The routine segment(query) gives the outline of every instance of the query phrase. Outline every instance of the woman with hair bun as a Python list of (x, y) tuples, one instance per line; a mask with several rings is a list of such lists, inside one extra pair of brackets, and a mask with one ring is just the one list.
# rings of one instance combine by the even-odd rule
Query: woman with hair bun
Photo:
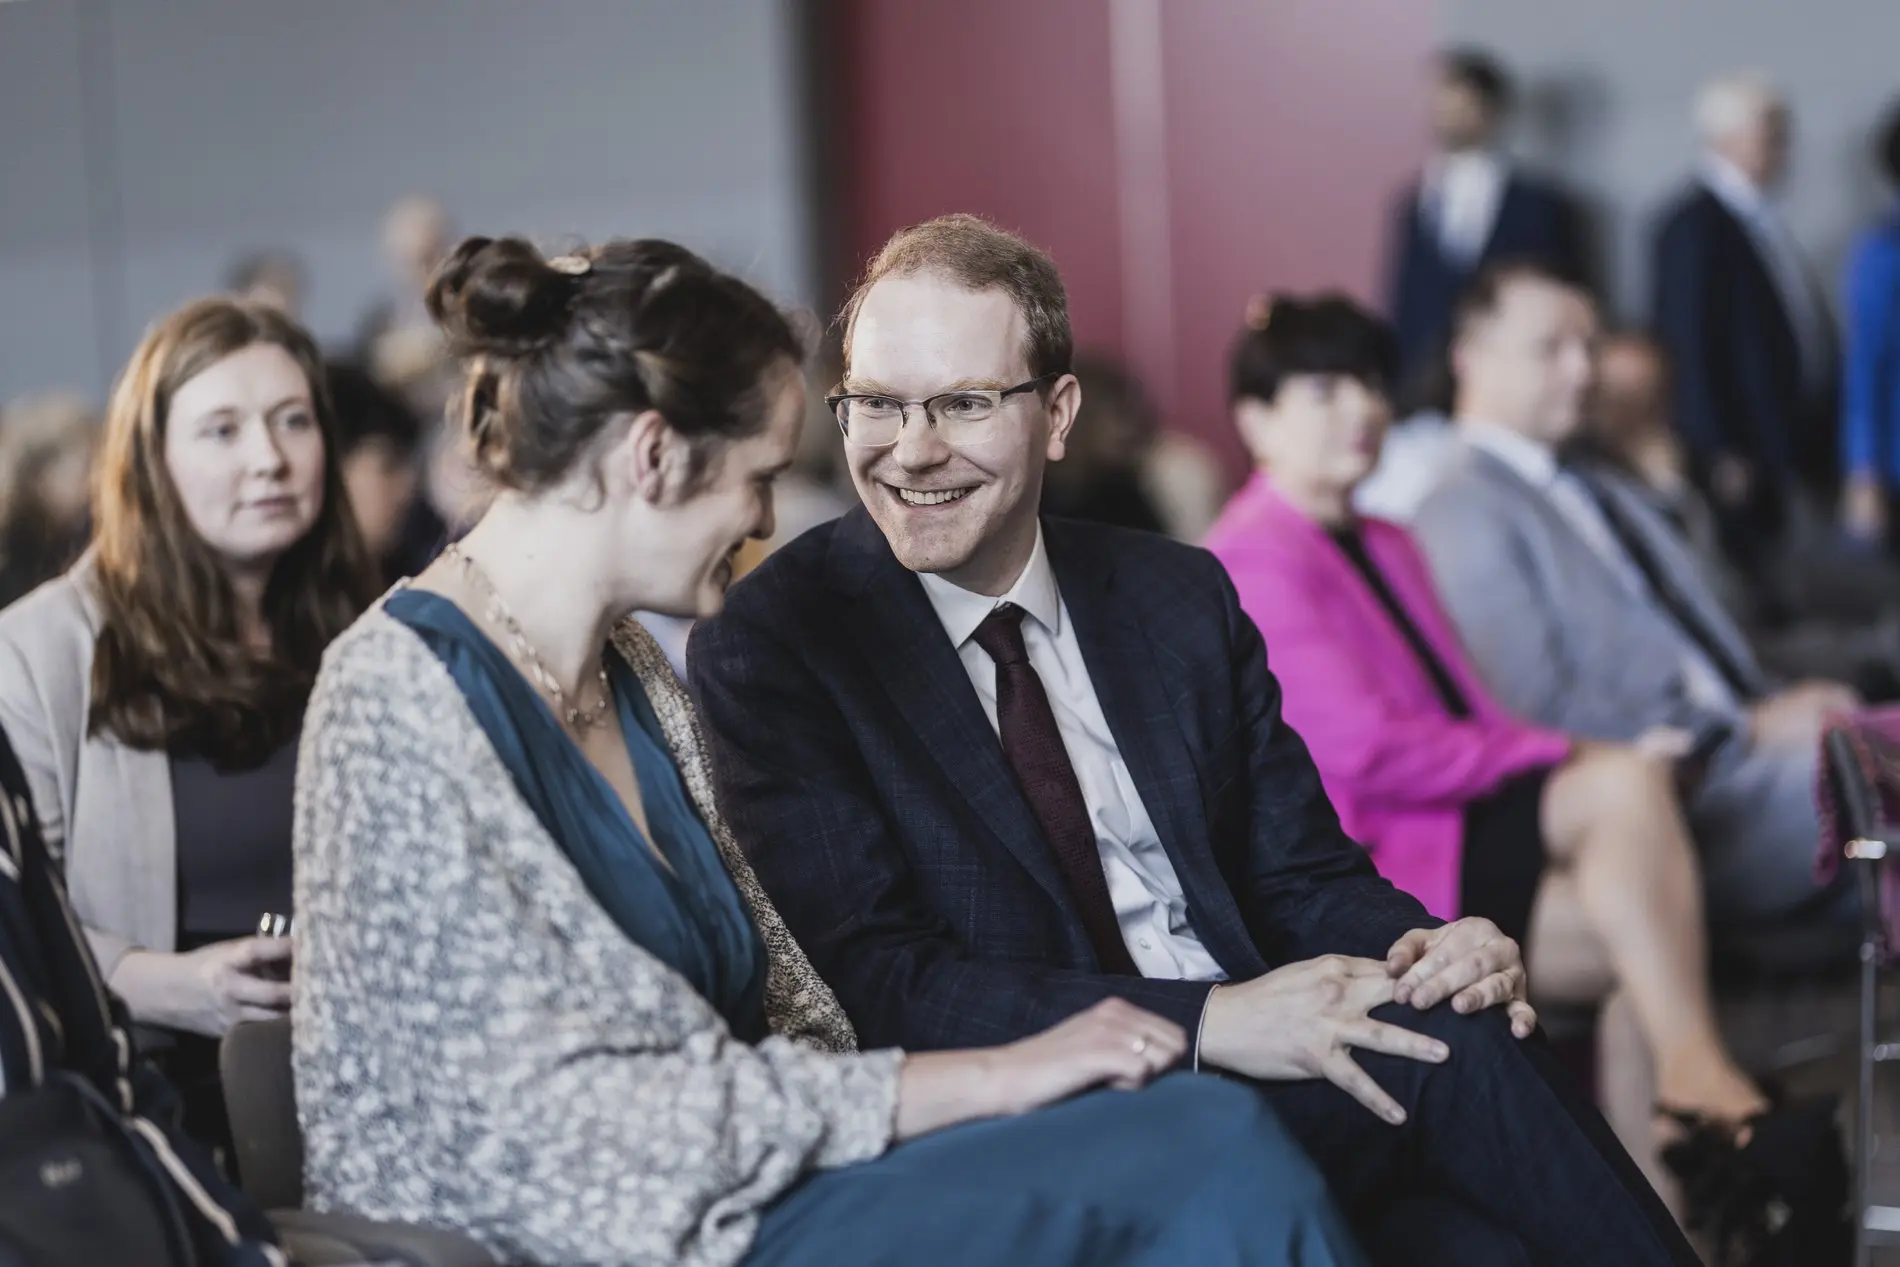
[(429, 308), (468, 367), (464, 417), (475, 458), (499, 491), (487, 514), (447, 555), (368, 614), (332, 648), (311, 704), (298, 806), (295, 1068), (311, 1199), (319, 1206), (464, 1230), (514, 1262), (675, 1264), (1340, 1264), (1360, 1261), (1316, 1174), (1255, 1096), (1240, 1086), (1182, 1074), (1132, 1096), (1089, 1088), (1140, 1088), (1181, 1059), (1187, 1039), (1174, 1024), (1117, 1001), (1014, 1045), (962, 1053), (858, 1052), (849, 1020), (784, 928), (720, 819), (690, 701), (632, 611), (704, 618), (720, 610), (738, 547), (773, 530), (772, 479), (791, 462), (805, 410), (798, 340), (769, 301), (677, 245), (621, 240), (549, 261), (520, 239), (464, 241), (435, 277)]

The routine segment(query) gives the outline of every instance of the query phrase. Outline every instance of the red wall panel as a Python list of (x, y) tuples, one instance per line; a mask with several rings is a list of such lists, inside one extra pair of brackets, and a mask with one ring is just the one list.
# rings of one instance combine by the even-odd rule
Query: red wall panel
[(842, 266), (856, 269), (895, 228), (950, 210), (975, 210), (1025, 234), (1054, 255), (1068, 286), (1079, 344), (1121, 351), (1149, 381), (1171, 424), (1214, 441), (1239, 472), (1241, 454), (1224, 417), (1224, 360), (1247, 296), (1259, 290), (1338, 287), (1374, 299), (1389, 201), (1423, 154), (1422, 106), (1426, 65), (1439, 29), (1436, 0), (837, 0), (828, 92), (834, 102)]

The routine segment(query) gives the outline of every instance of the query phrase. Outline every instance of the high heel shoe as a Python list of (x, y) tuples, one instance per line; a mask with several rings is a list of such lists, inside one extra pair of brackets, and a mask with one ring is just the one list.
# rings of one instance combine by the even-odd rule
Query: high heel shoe
[(1786, 1102), (1771, 1093), (1771, 1108), (1738, 1124), (1658, 1105), (1658, 1113), (1682, 1128), (1683, 1135), (1661, 1148), (1661, 1160), (1683, 1185), (1688, 1230), (1707, 1235), (1717, 1267), (1835, 1267), (1851, 1261), (1852, 1229), (1847, 1215), (1849, 1178), (1836, 1118), (1835, 1097)]

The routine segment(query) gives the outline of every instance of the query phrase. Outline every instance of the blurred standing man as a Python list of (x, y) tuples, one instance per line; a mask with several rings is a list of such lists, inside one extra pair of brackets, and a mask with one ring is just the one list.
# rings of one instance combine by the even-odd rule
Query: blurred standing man
[(1696, 101), (1696, 122), (1704, 150), (1696, 178), (1661, 219), (1654, 246), (1653, 324), (1673, 367), (1674, 417), (1688, 447), (1694, 476), (1709, 492), (1719, 517), (1725, 550), (1745, 570), (1767, 563), (1787, 539), (1800, 507), (1802, 481), (1825, 490), (1834, 479), (1833, 401), (1838, 373), (1838, 345), (1827, 310), (1799, 249), (1770, 197), (1785, 172), (1789, 132), (1789, 110), (1774, 89), (1755, 77), (1736, 75), (1710, 82)]
[(1581, 280), (1586, 272), (1580, 215), (1564, 192), (1518, 171), (1501, 150), (1500, 141), (1512, 101), (1512, 85), (1503, 69), (1484, 52), (1458, 49), (1440, 56), (1430, 99), (1430, 123), (1435, 148), (1419, 181), (1397, 205), (1389, 266), (1389, 305), (1400, 346), (1400, 384), (1414, 385), (1440, 354), (1453, 304), (1482, 266), (1496, 260), (1533, 260), (1564, 276)]

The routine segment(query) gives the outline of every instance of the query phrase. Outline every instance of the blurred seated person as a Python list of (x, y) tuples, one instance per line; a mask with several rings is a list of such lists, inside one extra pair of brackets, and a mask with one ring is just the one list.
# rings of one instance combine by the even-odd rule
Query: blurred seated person
[(453, 251), (431, 291), (430, 308), (470, 367), (464, 416), (478, 460), (502, 490), (477, 526), (410, 586), (387, 597), (336, 643), (312, 699), (296, 834), (299, 966), (294, 1065), (314, 1204), (466, 1231), (513, 1263), (633, 1262), (792, 1267), (837, 1263), (1246, 1264), (1357, 1264), (1361, 1261), (1311, 1164), (1244, 1087), (1181, 1075), (1140, 1094), (1070, 1096), (1100, 1084), (1137, 1088), (1181, 1059), (1188, 1036), (1175, 1024), (1118, 999), (1010, 1045), (956, 1053), (859, 1052), (844, 1012), (791, 938), (723, 825), (689, 697), (629, 612), (708, 617), (721, 608), (739, 545), (772, 532), (772, 478), (789, 464), (806, 409), (795, 333), (765, 298), (670, 242), (617, 241), (549, 261), (523, 240), (473, 238)]
[[(1805, 556), (1806, 585), (1775, 584), (1775, 573), (1750, 577), (1734, 569), (1723, 552), (1715, 514), (1689, 475), (1685, 451), (1669, 420), (1667, 368), (1660, 346), (1644, 334), (1625, 332), (1604, 337), (1597, 353), (1597, 389), (1578, 447), (1620, 472), (1680, 534), (1709, 585), (1748, 634), (1764, 665), (1783, 676), (1838, 676), (1871, 700), (1894, 698), (1900, 678), (1900, 572), (1879, 556), (1856, 551), (1825, 526), (1814, 543), (1827, 557)], [(1833, 586), (1816, 585), (1812, 578), (1831, 569), (1846, 575)], [(1828, 594), (1849, 592), (1847, 602), (1826, 602)]]
[[(138, 1162), (161, 1183), (151, 1188), (153, 1220), (144, 1222), (123, 1206), (102, 1222), (83, 1173), (77, 1183), (31, 1192), (33, 1224), (9, 1227), (6, 1213), (0, 1213), (0, 1257), (10, 1264), (77, 1263), (79, 1258), (33, 1256), (51, 1249), (110, 1256), (84, 1260), (127, 1264), (166, 1261), (165, 1223), (176, 1217), (196, 1262), (219, 1267), (284, 1267), (271, 1230), (257, 1210), (219, 1173), (199, 1143), (178, 1129), (175, 1095), (160, 1074), (136, 1052), (123, 1006), (103, 989), (101, 972), (81, 934), (57, 863), (38, 830), (31, 807), (31, 788), (4, 734), (0, 732), (0, 997), (12, 1005), (0, 1007), (0, 1167), (15, 1185), (34, 1181), (14, 1159), (32, 1160), (27, 1150), (77, 1135), (54, 1136), (61, 1123), (91, 1122), (138, 1152)], [(7, 1193), (7, 1213), (20, 1212), (28, 1192)], [(117, 1122), (100, 1123), (100, 1104), (108, 1105)], [(80, 1079), (90, 1084), (90, 1096), (75, 1089)]]
[(1812, 871), (1817, 825), (1813, 791), (1820, 732), (1828, 715), (1859, 703), (1850, 687), (1817, 679), (1782, 689), (1771, 680), (1670, 523), (1624, 478), (1604, 466), (1566, 461), (1565, 447), (1582, 425), (1586, 399), (1595, 382), (1596, 311), (1586, 294), (1537, 266), (1517, 264), (1485, 271), (1461, 303), (1454, 326), (1455, 417), (1464, 449), (1415, 518), (1412, 530), (1430, 565), (1440, 597), (1486, 685), (1511, 715), (1579, 738), (1627, 743), (1664, 729), (1707, 757), (1698, 771), (1685, 771), (1686, 806), (1699, 851), (1708, 910), (1715, 926), (1736, 931), (1810, 920), (1827, 936), (1851, 943), (1858, 910), (1850, 888), (1818, 886)]
[(1109, 356), (1076, 355), (1072, 367), (1081, 389), (1081, 402), (1063, 462), (1051, 465), (1043, 483), (1041, 510), (1045, 514), (1155, 532), (1164, 531), (1162, 518), (1144, 486), (1144, 460), (1160, 431), (1155, 409), (1142, 386), (1126, 368)]
[(47, 392), (12, 402), (0, 415), (0, 608), (63, 571), (77, 556), (88, 538), (90, 482), (100, 427), (97, 411), (82, 398), (67, 392)]
[[(1492, 700), (1437, 601), (1423, 560), (1403, 528), (1355, 513), (1352, 492), (1373, 468), (1390, 415), (1387, 392), (1397, 368), (1391, 329), (1343, 297), (1277, 298), (1267, 321), (1246, 330), (1233, 351), (1231, 389), (1234, 420), (1258, 468), (1207, 538), (1267, 643), (1289, 722), (1306, 741), (1346, 832), (1366, 847), (1382, 873), (1444, 920), (1483, 915), (1522, 945), (1533, 1002), (1602, 1003), (1612, 1015), (1599, 1030), (1605, 1115), (1653, 1182), (1661, 1177), (1654, 1105), (1683, 1109), (1716, 1129), (1724, 1144), (1767, 1104), (1723, 1048), (1709, 1000), (1698, 867), (1665, 758), (1518, 722)], [(1633, 1020), (1641, 1045), (1621, 1041)]]
[[(1891, 205), (1857, 242), (1844, 276), (1845, 356), (1841, 429), (1841, 464), (1846, 483), (1842, 517), (1848, 531), (1865, 544), (1888, 545), (1895, 531), (1890, 505), (1896, 486), (1900, 486), (1900, 206)], [(1878, 168), (1892, 188), (1900, 191), (1900, 105), (1892, 108), (1876, 133), (1874, 149)]]
[(381, 228), (381, 244), (392, 287), (365, 315), (358, 329), (357, 357), (381, 384), (400, 393), (432, 428), (439, 422), (460, 375), (426, 310), (425, 297), (429, 279), (451, 244), (453, 231), (448, 211), (438, 200), (424, 193), (400, 196), (386, 211)]
[(99, 468), (93, 546), (72, 569), (0, 614), (0, 719), (18, 751), (48, 843), (63, 861), (74, 905), (108, 987), (123, 998), (182, 1095), (191, 1133), (217, 1143), (227, 1136), (216, 1070), (217, 1040), (237, 1021), (281, 1015), (290, 1002), (288, 939), (255, 936), (261, 914), (291, 912), (291, 806), (302, 712), (324, 650), (374, 596), (374, 575), (349, 511), (335, 454), (340, 448), (316, 345), (280, 309), (220, 296), (192, 303), (161, 319), (144, 337), (113, 390)]
[(385, 585), (421, 573), (447, 541), (447, 527), (420, 493), (423, 425), (401, 397), (382, 386), (362, 368), (352, 363), (331, 363), (326, 371), (339, 434), (339, 465), (350, 505), (367, 549), (379, 565)]
[(245, 254), (235, 262), (227, 275), (225, 290), (236, 297), (275, 307), (294, 320), (300, 320), (304, 297), (307, 291), (307, 275), (302, 260), (295, 252), (284, 249), (266, 249)]

